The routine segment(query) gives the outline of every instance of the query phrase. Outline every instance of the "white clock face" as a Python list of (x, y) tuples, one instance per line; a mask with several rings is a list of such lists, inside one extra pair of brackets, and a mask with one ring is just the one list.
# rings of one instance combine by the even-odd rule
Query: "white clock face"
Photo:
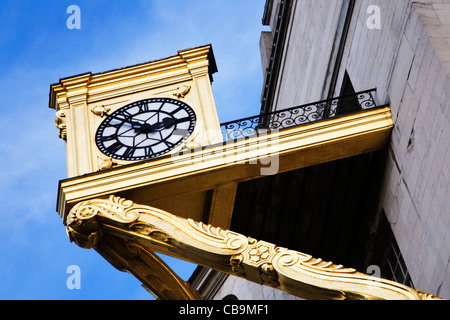
[(178, 146), (192, 134), (196, 123), (196, 116), (194, 110), (187, 104), (178, 100), (167, 98), (154, 98), (135, 102), (125, 106), (117, 110), (107, 117), (100, 125), (96, 132), (95, 139), (97, 146), (101, 152), (109, 157), (120, 160), (133, 161), (142, 160), (157, 157), (166, 154)]

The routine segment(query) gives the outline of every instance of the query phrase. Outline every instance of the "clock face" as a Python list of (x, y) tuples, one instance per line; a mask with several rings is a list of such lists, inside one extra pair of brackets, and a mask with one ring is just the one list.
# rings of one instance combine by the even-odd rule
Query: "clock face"
[(153, 98), (135, 102), (125, 106), (117, 110), (108, 116), (100, 125), (96, 132), (95, 139), (97, 146), (101, 152), (109, 157), (120, 160), (134, 161), (147, 159), (157, 157), (165, 154), (178, 146), (192, 134), (196, 123), (196, 116), (194, 110), (185, 103), (178, 100), (167, 98)]

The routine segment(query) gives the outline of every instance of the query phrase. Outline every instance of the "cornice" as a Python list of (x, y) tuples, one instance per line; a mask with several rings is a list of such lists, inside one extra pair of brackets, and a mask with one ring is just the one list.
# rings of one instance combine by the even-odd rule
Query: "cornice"
[(49, 107), (58, 110), (61, 104), (69, 101), (71, 97), (78, 97), (83, 96), (87, 103), (94, 103), (101, 100), (112, 98), (136, 92), (140, 92), (172, 83), (178, 83), (191, 80), (193, 75), (191, 70), (205, 74), (207, 73), (211, 74), (217, 71), (211, 45), (208, 45), (179, 51), (177, 55), (162, 59), (128, 67), (95, 74), (87, 73), (61, 79), (58, 83), (51, 85), (50, 90), (50, 98)]

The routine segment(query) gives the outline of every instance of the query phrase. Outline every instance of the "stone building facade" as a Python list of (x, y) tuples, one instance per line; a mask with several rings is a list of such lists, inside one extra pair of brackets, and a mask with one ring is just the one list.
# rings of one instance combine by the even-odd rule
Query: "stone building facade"
[[(267, 0), (262, 24), (270, 26), (271, 31), (261, 33), (261, 53), (265, 82), (262, 94), (262, 112), (278, 110), (369, 89), (376, 88), (375, 100), (380, 105), (389, 104), (395, 124), (386, 157), (378, 204), (379, 225), (384, 220), (392, 236), (385, 270), (390, 270), (393, 279), (443, 298), (450, 298), (450, 79), (450, 0), (442, 0)], [(286, 299), (293, 298), (281, 292), (252, 284), (247, 286), (238, 278), (215, 274), (205, 270), (194, 276), (194, 287), (201, 288), (209, 299), (221, 299), (231, 294), (240, 299)]]

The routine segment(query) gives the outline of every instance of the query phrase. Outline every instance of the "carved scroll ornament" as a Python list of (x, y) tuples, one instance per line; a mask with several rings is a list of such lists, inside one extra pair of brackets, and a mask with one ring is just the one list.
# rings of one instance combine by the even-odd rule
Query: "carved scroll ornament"
[(103, 117), (107, 116), (108, 114), (111, 110), (111, 108), (107, 107), (106, 107), (103, 105), (100, 105), (96, 106), (92, 109), (91, 110), (92, 113), (98, 116)]
[(186, 97), (189, 92), (190, 92), (191, 88), (191, 86), (188, 86), (184, 85), (182, 86), (177, 88), (176, 92), (173, 95), (179, 99)]
[(385, 279), (375, 278), (358, 272), (354, 269), (316, 259), (309, 255), (279, 247), (268, 242), (256, 240), (234, 232), (218, 228), (188, 219), (181, 218), (164, 211), (117, 197), (112, 196), (108, 199), (95, 199), (82, 202), (73, 207), (67, 218), (69, 238), (83, 248), (95, 248), (100, 245), (105, 234), (112, 234), (144, 250), (155, 251), (244, 278), (248, 280), (276, 288), (306, 299), (333, 299), (372, 300), (376, 299), (397, 300), (412, 300), (439, 299), (433, 296)]
[(66, 111), (64, 110), (60, 110), (56, 112), (55, 123), (55, 125), (58, 130), (58, 137), (64, 140), (67, 140), (67, 135), (66, 116)]

